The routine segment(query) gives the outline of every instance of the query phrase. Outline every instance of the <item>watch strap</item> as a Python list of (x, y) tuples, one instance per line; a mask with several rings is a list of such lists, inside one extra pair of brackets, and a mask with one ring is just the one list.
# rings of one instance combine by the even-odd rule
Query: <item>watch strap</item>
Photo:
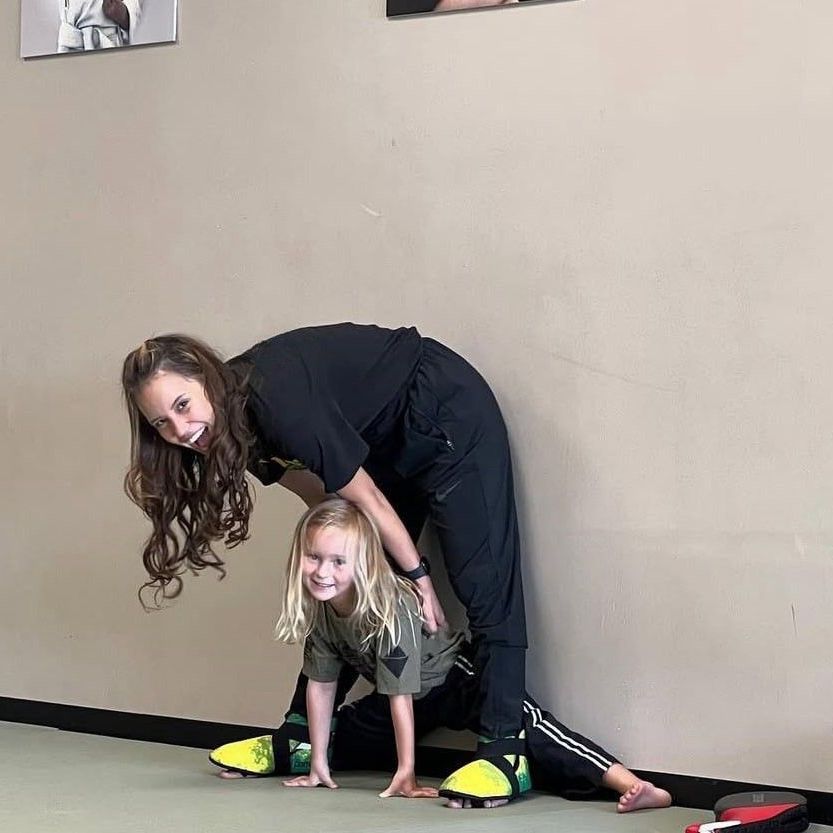
[(409, 571), (402, 571), (401, 575), (410, 580), (414, 581), (425, 576), (430, 575), (430, 565), (425, 557), (421, 557), (419, 564), (417, 567)]

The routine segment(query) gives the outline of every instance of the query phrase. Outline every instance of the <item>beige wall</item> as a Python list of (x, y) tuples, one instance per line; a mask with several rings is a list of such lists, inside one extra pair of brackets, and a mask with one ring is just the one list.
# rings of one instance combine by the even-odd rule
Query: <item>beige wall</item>
[(198, 333), (228, 353), (293, 325), (345, 319), (414, 324), (467, 354), (493, 383), (513, 432), (525, 542), (530, 631), (529, 686), (564, 718), (637, 767), (829, 790), (833, 621), (833, 438), (831, 430), (833, 147), (833, 8), (829, 2), (645, 0), (559, 3), (387, 22), (381, 0), (253, 0), (238, 23), (226, 3), (182, 2), (179, 46), (21, 62), (15, 26), (5, 28), (0, 52), (2, 349), (0, 695), (253, 724), (272, 723), (282, 711), (298, 656), (270, 642), (286, 539), (300, 506), (289, 494), (261, 490), (250, 543), (232, 553), (225, 583), (201, 575), (171, 609), (148, 617), (135, 602), (145, 524), (119, 491), (128, 445), (117, 380), (121, 357), (146, 335), (176, 329)]

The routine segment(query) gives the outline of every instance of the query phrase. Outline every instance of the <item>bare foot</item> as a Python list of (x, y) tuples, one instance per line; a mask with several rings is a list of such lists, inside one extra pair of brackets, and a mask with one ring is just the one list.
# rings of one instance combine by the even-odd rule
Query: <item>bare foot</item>
[(659, 788), (647, 781), (640, 780), (620, 796), (616, 811), (621, 813), (650, 808), (661, 808), (671, 806), (671, 796), (666, 790)]
[(244, 778), (251, 777), (243, 773), (231, 770), (221, 770), (217, 773), (217, 777), (230, 780), (235, 779), (240, 779)]
[(459, 809), (484, 808), (489, 809), (498, 807), (506, 804), (510, 801), (507, 799), (499, 799), (485, 800), (481, 802), (473, 803), (471, 799), (450, 798), (446, 800), (446, 806), (453, 809)]

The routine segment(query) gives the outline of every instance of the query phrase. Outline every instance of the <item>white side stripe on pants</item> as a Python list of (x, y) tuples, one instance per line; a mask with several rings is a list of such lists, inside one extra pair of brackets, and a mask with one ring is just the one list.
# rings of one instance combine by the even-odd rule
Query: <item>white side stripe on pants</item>
[(531, 716), (533, 727), (539, 730), (552, 739), (555, 743), (589, 761), (604, 772), (613, 765), (613, 761), (608, 760), (598, 753), (562, 732), (558, 727), (543, 719), (540, 709), (527, 701), (523, 703), (524, 711)]
[(458, 656), (456, 659), (454, 664), (458, 667), (465, 673), (469, 676), (474, 676), (475, 672), (472, 663), (464, 657)]

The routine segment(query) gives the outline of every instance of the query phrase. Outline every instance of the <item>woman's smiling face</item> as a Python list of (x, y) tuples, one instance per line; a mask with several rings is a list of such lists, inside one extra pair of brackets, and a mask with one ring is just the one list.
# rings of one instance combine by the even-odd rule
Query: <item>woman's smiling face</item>
[(165, 441), (205, 454), (211, 442), (214, 422), (214, 410), (207, 397), (202, 383), (174, 372), (160, 370), (140, 390), (135, 398), (137, 406), (147, 421)]

